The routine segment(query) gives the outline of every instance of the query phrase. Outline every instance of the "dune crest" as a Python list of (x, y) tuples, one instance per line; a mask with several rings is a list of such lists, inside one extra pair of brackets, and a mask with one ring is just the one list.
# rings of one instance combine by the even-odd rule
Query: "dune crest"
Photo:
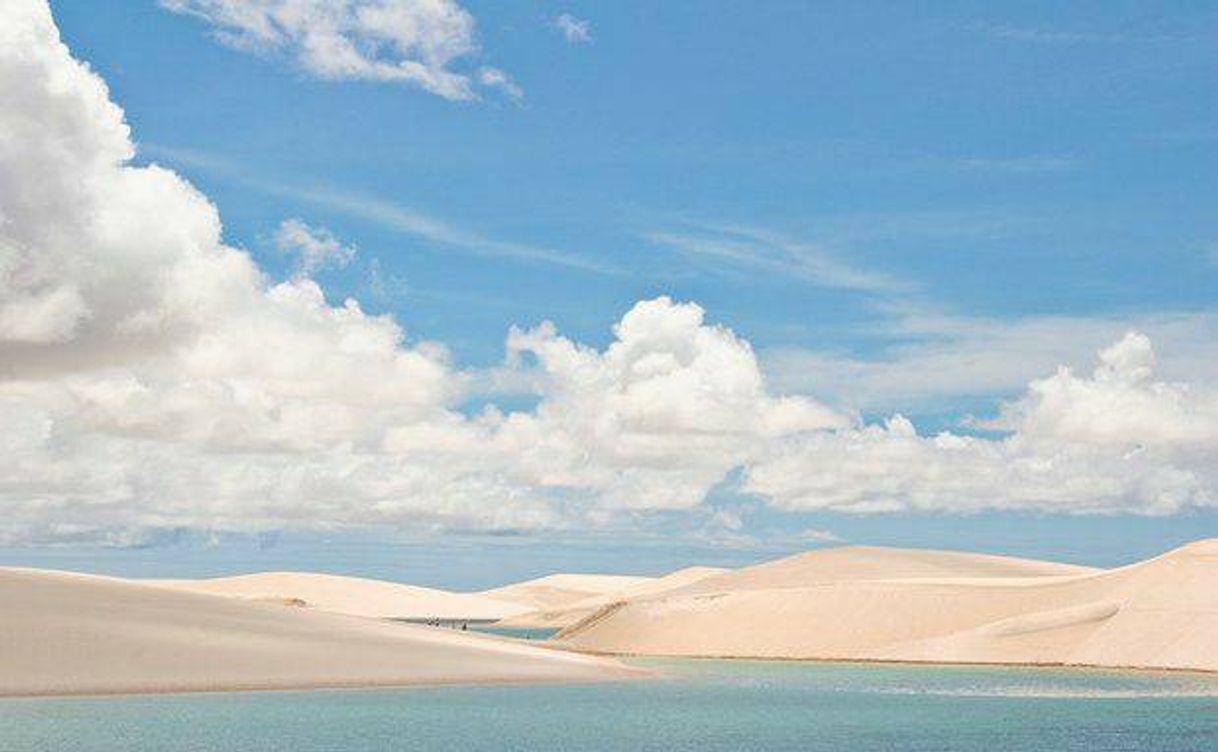
[(973, 553), (865, 546), (842, 546), (811, 551), (732, 571), (694, 583), (682, 592), (692, 593), (807, 586), (811, 584), (848, 581), (991, 577), (1007, 578), (1051, 576), (1069, 576), (1097, 572), (1094, 568), (1044, 561)]
[(525, 611), (560, 609), (587, 598), (645, 585), (657, 578), (641, 576), (565, 573), (559, 573), (508, 585), (478, 593), (482, 596), (513, 602), (527, 607)]
[(1108, 571), (1048, 563), (968, 554), (865, 548), (847, 548), (818, 551), (725, 574), (670, 593), (618, 603), (562, 631), (556, 639), (572, 648), (605, 653), (687, 656), (1047, 664), (1176, 669), (1218, 670), (1218, 539), (1190, 544), (1148, 561)]
[(252, 574), (196, 580), (148, 580), (149, 584), (172, 589), (252, 600), (277, 601), (336, 613), (367, 617), (421, 620), (433, 618), (461, 620), (492, 621), (530, 611), (530, 606), (477, 593), (461, 593), (371, 579), (306, 572), (265, 572)]

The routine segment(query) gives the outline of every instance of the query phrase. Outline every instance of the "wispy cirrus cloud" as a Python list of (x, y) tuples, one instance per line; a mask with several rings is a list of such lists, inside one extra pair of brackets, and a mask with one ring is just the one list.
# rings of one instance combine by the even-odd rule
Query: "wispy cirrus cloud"
[(963, 398), (991, 401), (1019, 393), (1030, 381), (1063, 365), (1084, 367), (1087, 356), (1132, 328), (1146, 333), (1162, 346), (1163, 354), (1157, 367), (1165, 379), (1218, 383), (1218, 310), (1163, 312), (1131, 316), (1031, 316), (1009, 320), (935, 313), (916, 308), (895, 313), (883, 328), (898, 340), (867, 357), (809, 348), (783, 347), (762, 351), (762, 362), (768, 378), (781, 393), (814, 391), (833, 404), (850, 409), (877, 412), (894, 410), (937, 411), (958, 406)]
[(612, 266), (574, 254), (544, 246), (488, 238), (478, 233), (458, 227), (387, 199), (323, 187), (303, 187), (277, 185), (266, 187), (267, 191), (316, 205), (377, 224), (388, 229), (422, 238), (434, 244), (453, 248), (476, 255), (514, 259), (519, 261), (565, 267), (598, 274), (617, 274), (618, 270)]
[[(861, 305), (867, 319), (852, 350), (845, 351), (835, 344), (771, 347), (761, 350), (764, 373), (780, 394), (815, 393), (841, 409), (871, 413), (903, 410), (918, 413), (960, 413), (962, 405), (984, 406), (1019, 393), (1030, 381), (1063, 365), (1084, 367), (1087, 357), (1131, 329), (1147, 333), (1166, 353), (1158, 367), (1165, 378), (1218, 383), (1218, 309), (1170, 309), (1139, 313), (1045, 314), (1003, 318), (970, 315), (952, 310), (917, 283), (844, 261), (840, 250), (872, 242), (915, 237), (947, 239), (970, 247), (975, 240), (1004, 235), (1027, 225), (1027, 218), (1002, 214), (936, 212), (886, 215), (865, 214), (817, 218), (818, 234), (826, 243), (810, 242), (771, 230), (739, 226), (685, 223), (679, 229), (651, 232), (645, 238), (716, 269), (756, 270), (806, 280), (811, 286), (864, 293)], [(1218, 264), (1218, 253), (1204, 247), (1203, 252)]]
[(140, 155), (163, 159), (178, 167), (186, 167), (218, 174), (264, 194), (288, 198), (373, 223), (392, 231), (424, 240), (432, 244), (479, 256), (496, 257), (569, 268), (597, 274), (619, 274), (619, 269), (601, 261), (547, 246), (496, 239), (437, 218), (417, 209), (386, 199), (328, 186), (280, 182), (253, 175), (235, 161), (193, 150), (154, 144), (140, 144)]
[(912, 291), (913, 284), (884, 273), (855, 267), (821, 246), (766, 229), (731, 225), (693, 224), (674, 230), (659, 230), (646, 233), (643, 238), (657, 245), (675, 250), (688, 256), (739, 267), (759, 269), (797, 277), (821, 287), (871, 293), (896, 293)]
[(972, 25), (973, 30), (996, 39), (1029, 44), (1066, 46), (1088, 44), (1107, 44), (1125, 41), (1127, 36), (1121, 33), (1074, 29), (1062, 29), (1038, 26), (1023, 26), (1004, 23), (982, 22)]
[(964, 171), (1005, 173), (1014, 175), (1027, 174), (1063, 173), (1075, 170), (1079, 164), (1078, 159), (1064, 155), (1042, 154), (1008, 157), (972, 156), (944, 159), (947, 165)]

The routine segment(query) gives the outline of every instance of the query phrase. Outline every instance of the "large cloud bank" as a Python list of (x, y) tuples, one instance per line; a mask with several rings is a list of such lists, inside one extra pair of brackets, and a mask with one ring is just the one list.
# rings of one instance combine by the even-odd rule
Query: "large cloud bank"
[(750, 469), (746, 487), (789, 510), (831, 509), (863, 511), (910, 509), (965, 511), (996, 508), (1083, 512), (1127, 511), (1154, 514), (1172, 513), (1190, 506), (1213, 506), (1218, 498), (1218, 393), (1154, 380), (1154, 352), (1146, 336), (1132, 332), (1099, 354), (1099, 364), (1088, 378), (1063, 368), (1051, 376), (1031, 383), (1022, 398), (1004, 406), (1001, 418), (987, 426), (1010, 433), (998, 440), (944, 433), (931, 437), (918, 436), (909, 421), (897, 415), (885, 423), (842, 432), (813, 434), (780, 444)]
[(284, 224), (281, 241), (303, 258), (291, 280), (271, 281), (243, 251), (224, 245), (217, 209), (171, 170), (130, 165), (133, 148), (127, 125), (101, 79), (69, 54), (43, 1), (15, 0), (0, 11), (0, 275), (0, 538), (82, 539), (143, 528), (182, 527), (231, 530), (366, 525), (491, 529), (623, 524), (649, 511), (699, 510), (709, 490), (742, 467), (744, 488), (780, 508), (969, 510), (990, 507), (1158, 513), (1215, 503), (1218, 401), (1212, 391), (1155, 381), (1150, 342), (1132, 334), (1104, 352), (1090, 377), (1063, 371), (1035, 383), (1001, 414), (1002, 439), (918, 435), (904, 418), (868, 426), (809, 397), (771, 394), (751, 347), (726, 328), (707, 323), (700, 307), (663, 298), (640, 302), (624, 315), (603, 352), (566, 339), (550, 323), (508, 334), (505, 368), (535, 385), (540, 400), (533, 410), (505, 413), (491, 406), (472, 416), (458, 410), (473, 382), (438, 344), (409, 339), (392, 318), (368, 315), (352, 300), (334, 306), (309, 273), (348, 258), (355, 250), (297, 219)]

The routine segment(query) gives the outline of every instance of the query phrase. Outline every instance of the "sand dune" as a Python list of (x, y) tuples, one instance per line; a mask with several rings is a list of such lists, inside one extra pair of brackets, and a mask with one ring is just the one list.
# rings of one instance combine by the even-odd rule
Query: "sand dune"
[[(537, 610), (505, 618), (498, 624), (508, 627), (564, 628), (574, 624), (609, 604), (668, 593), (690, 593), (784, 587), (819, 582), (883, 578), (968, 577), (1019, 577), (1053, 575), (1074, 575), (1094, 571), (1088, 568), (1049, 562), (975, 554), (862, 547), (851, 547), (816, 551), (738, 570), (707, 567), (689, 567), (658, 578), (641, 578), (627, 586), (576, 599), (567, 590), (556, 596), (549, 590), (551, 604)], [(506, 598), (519, 589), (531, 590), (587, 575), (558, 575), (490, 592)], [(603, 587), (617, 584), (615, 579), (596, 582)]]
[(638, 675), (637, 671), (606, 660), (448, 630), (346, 616), (179, 591), (100, 577), (17, 569), (0, 569), (0, 695), (20, 695), (289, 688), (506, 681), (583, 681)]
[(371, 579), (306, 572), (269, 572), (195, 580), (144, 580), (147, 584), (179, 590), (302, 607), (356, 616), (418, 620), (430, 619), (484, 621), (508, 620), (505, 625), (519, 626), (564, 626), (617, 599), (666, 591), (727, 570), (693, 567), (659, 578), (635, 576), (566, 573), (550, 575), (481, 592), (455, 592)]
[(578, 649), (623, 654), (1044, 664), (1218, 670), (1218, 539), (1191, 544), (1152, 560), (1114, 570), (1096, 571), (1035, 562), (932, 552), (846, 548), (808, 554), (704, 580), (682, 590), (607, 607), (560, 633), (558, 640)]
[(542, 609), (508, 617), (499, 622), (498, 626), (524, 628), (562, 628), (575, 623), (611, 603), (669, 592), (715, 576), (721, 575), (729, 571), (721, 568), (692, 566), (670, 573), (664, 576), (637, 583), (621, 589), (589, 596), (556, 608)]
[(528, 611), (559, 609), (590, 597), (644, 585), (657, 579), (653, 577), (565, 573), (551, 575), (481, 592), (479, 595), (497, 600), (504, 600), (526, 606)]
[(531, 611), (531, 606), (474, 593), (460, 593), (369, 579), (304, 572), (268, 572), (245, 575), (197, 580), (149, 580), (149, 584), (181, 590), (246, 599), (301, 605), (321, 610), (358, 616), (422, 620), (432, 618), (491, 621)]
[(784, 588), (831, 582), (930, 578), (1025, 577), (1086, 574), (1099, 571), (1091, 568), (1036, 560), (958, 552), (859, 546), (848, 546), (813, 551), (732, 571), (693, 583), (682, 591), (687, 593)]

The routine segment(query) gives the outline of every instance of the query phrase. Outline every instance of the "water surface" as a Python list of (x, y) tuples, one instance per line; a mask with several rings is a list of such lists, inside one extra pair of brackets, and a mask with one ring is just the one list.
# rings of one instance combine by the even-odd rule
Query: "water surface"
[(492, 625), (479, 625), (470, 627), (477, 631), (495, 635), (512, 637), (517, 639), (532, 640), (546, 640), (557, 634), (560, 630), (553, 628), (531, 628), (499, 627)]
[(665, 674), (659, 680), (585, 685), (451, 687), (386, 690), (279, 692), (0, 701), (0, 748), (8, 752), (137, 752), (166, 750), (321, 751), (381, 752), (407, 749), (504, 750), (683, 750), (713, 752), (720, 750), (984, 750), (994, 752), (1021, 750), (1152, 750), (1162, 752), (1218, 750), (1218, 679), (1201, 675), (961, 667), (933, 667), (709, 661), (645, 661)]

